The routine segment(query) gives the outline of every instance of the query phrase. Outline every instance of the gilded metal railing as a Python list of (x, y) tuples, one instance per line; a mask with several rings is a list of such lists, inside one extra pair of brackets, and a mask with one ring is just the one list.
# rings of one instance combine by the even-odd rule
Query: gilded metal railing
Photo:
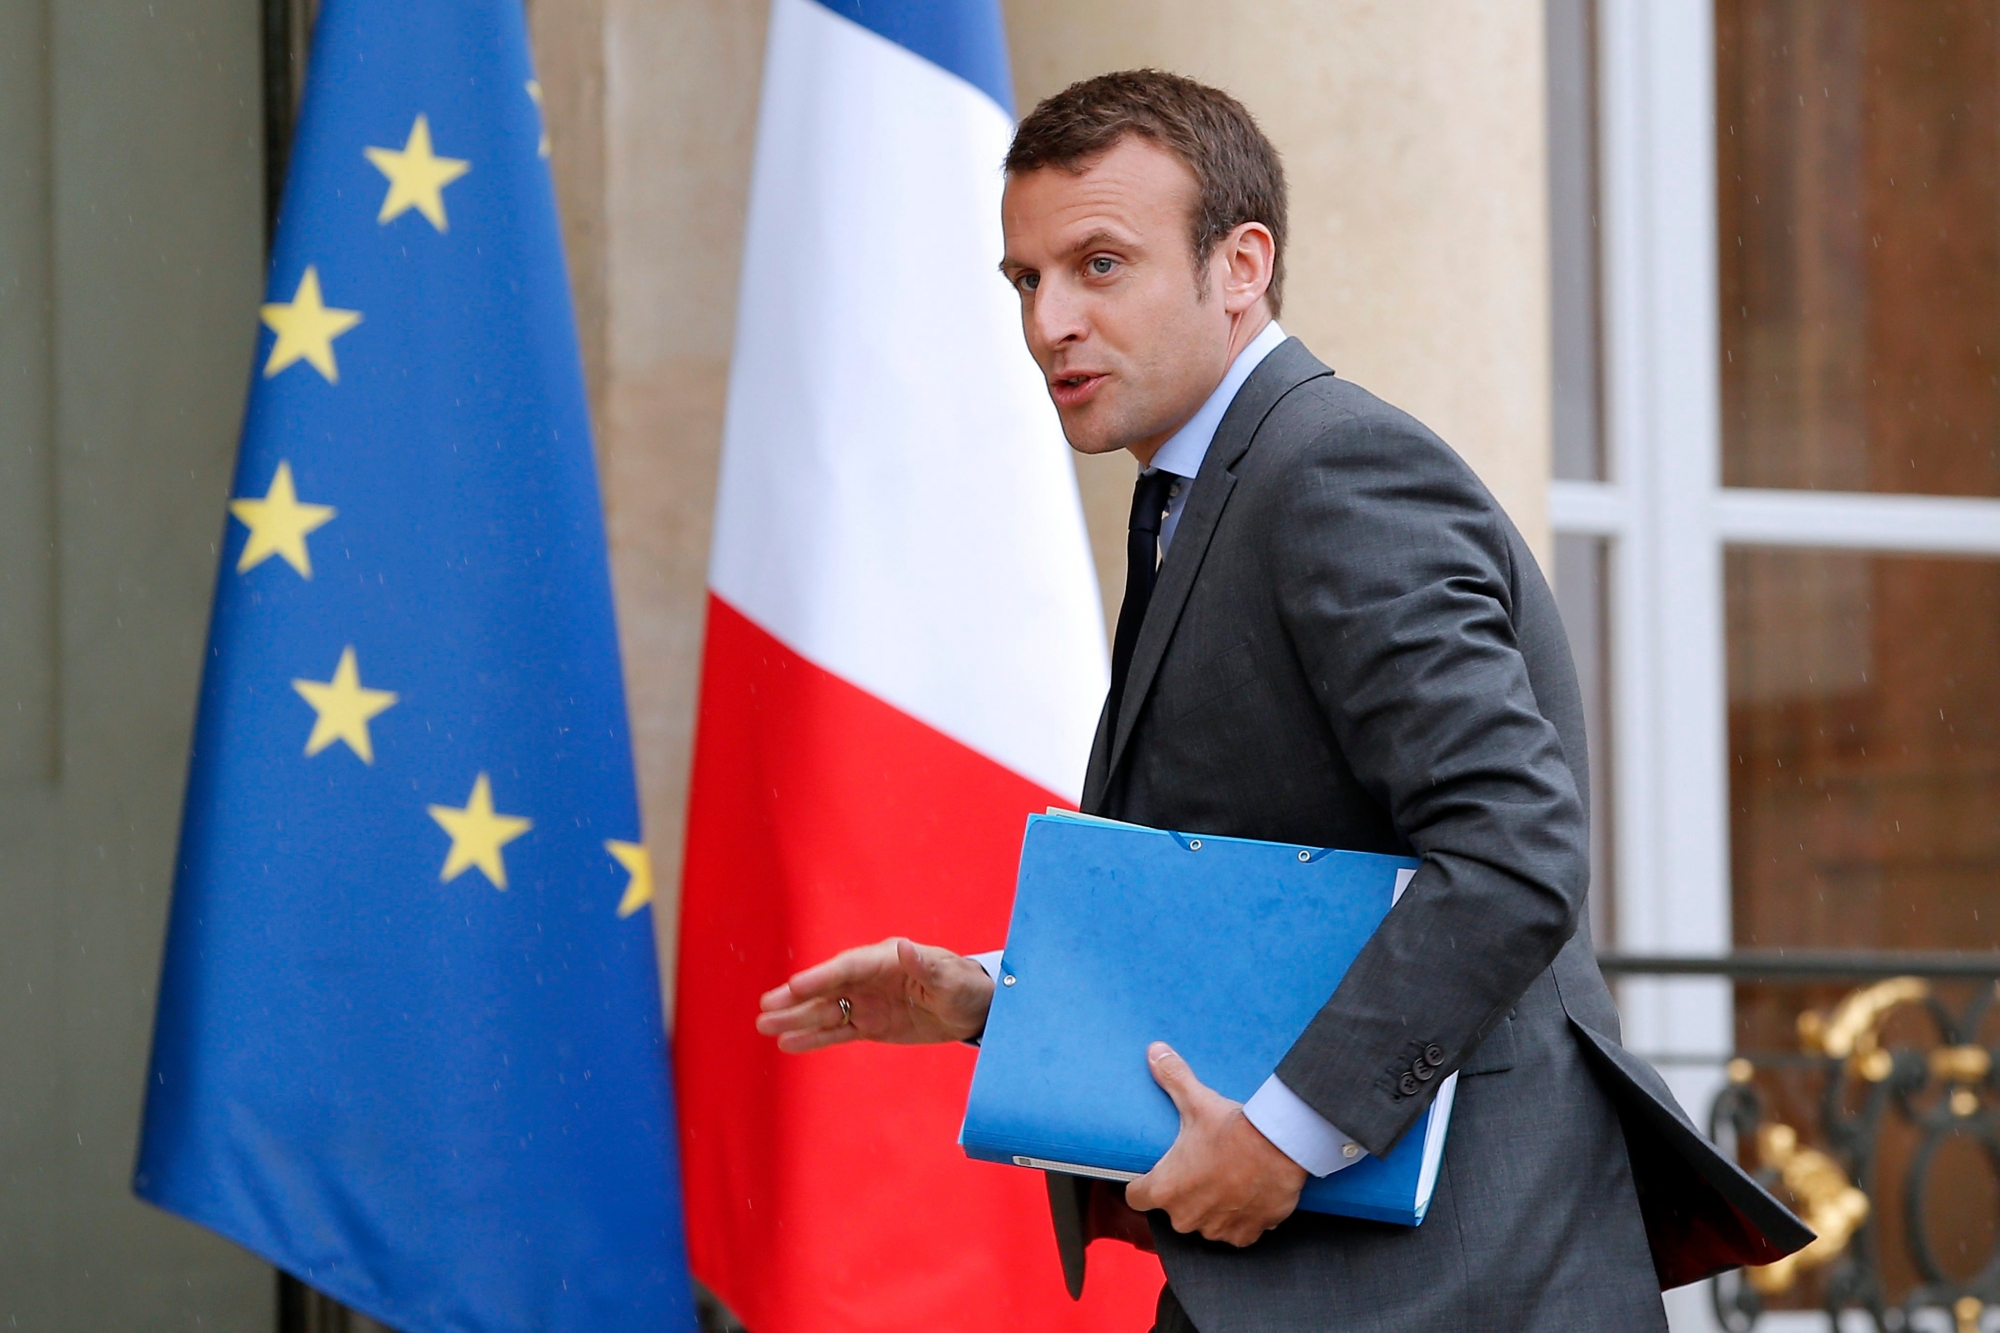
[[(2000, 1247), (1990, 1240), (2000, 1221), (2000, 1082), (1995, 1079), (1997, 1049), (1978, 1040), (2000, 992), (2000, 954), (1753, 951), (1716, 958), (1605, 956), (1608, 976), (1705, 976), (1789, 986), (1866, 981), (1827, 1003), (1804, 1006), (1797, 1015), (1795, 1046), (1738, 1052), (1725, 1063), (1726, 1083), (1709, 1110), (1709, 1133), (1806, 1219), (1820, 1239), (1778, 1263), (1721, 1278), (1712, 1286), (1717, 1317), (1733, 1333), (1747, 1333), (1773, 1308), (1817, 1307), (1836, 1328), (1843, 1312), (1863, 1312), (1885, 1333), (1941, 1328), (1974, 1333), (2000, 1314)], [(1955, 1177), (1956, 1196), (1940, 1207), (1940, 1168), (1946, 1151), (1983, 1162), (1985, 1186)]]

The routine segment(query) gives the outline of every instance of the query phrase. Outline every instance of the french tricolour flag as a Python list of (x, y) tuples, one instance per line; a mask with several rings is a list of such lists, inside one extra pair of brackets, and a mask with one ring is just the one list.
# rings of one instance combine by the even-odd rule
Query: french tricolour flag
[(1076, 797), (1107, 680), (1103, 627), (1074, 478), (1054, 412), (1022, 342), (1015, 299), (999, 276), (1001, 163), (1012, 129), (1008, 68), (997, 0), (774, 0), (718, 498), (684, 886), (676, 1029), (690, 1254), (696, 1271), (756, 1333), (1142, 1327), (1161, 1280), (1156, 1262), (1131, 1250), (1095, 1256), (1085, 1302), (1067, 1299), (1038, 1174), (967, 1161), (956, 1144), (973, 1051), (855, 1045), (789, 1057), (753, 1030), (759, 993), (839, 949), (898, 933), (969, 952), (1002, 944), (1025, 815)]

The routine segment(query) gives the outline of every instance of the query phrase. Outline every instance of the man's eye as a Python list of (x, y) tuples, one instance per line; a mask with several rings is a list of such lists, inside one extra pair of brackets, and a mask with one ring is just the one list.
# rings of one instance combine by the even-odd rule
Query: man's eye
[(1089, 272), (1096, 276), (1106, 276), (1114, 269), (1116, 261), (1106, 256), (1098, 256), (1089, 260), (1087, 265)]
[(1021, 289), (1031, 293), (1037, 289), (1039, 282), (1039, 275), (1034, 273), (1024, 273), (1017, 279)]

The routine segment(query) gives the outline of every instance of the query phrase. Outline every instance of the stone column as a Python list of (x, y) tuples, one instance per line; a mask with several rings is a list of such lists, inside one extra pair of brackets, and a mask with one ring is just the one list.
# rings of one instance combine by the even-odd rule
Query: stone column
[(627, 683), (647, 833), (659, 888), (654, 914), (670, 1004), (680, 866), (705, 608), (706, 571), (768, 7), (743, 0), (602, 0), (605, 7), (607, 284), (607, 385), (598, 424)]

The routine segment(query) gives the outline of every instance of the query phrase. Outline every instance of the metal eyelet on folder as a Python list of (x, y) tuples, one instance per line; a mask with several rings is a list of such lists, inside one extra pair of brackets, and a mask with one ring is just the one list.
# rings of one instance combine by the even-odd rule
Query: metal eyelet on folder
[(1202, 840), (1198, 838), (1190, 839), (1188, 846), (1191, 851), (1199, 851), (1202, 846)]
[(1311, 859), (1311, 852), (1302, 848), (1297, 854), (1297, 859), (1301, 862), (1309, 862)]
[(1003, 986), (1011, 987), (1015, 985), (1017, 981), (1016, 975), (1010, 974), (1005, 974), (1002, 979)]

